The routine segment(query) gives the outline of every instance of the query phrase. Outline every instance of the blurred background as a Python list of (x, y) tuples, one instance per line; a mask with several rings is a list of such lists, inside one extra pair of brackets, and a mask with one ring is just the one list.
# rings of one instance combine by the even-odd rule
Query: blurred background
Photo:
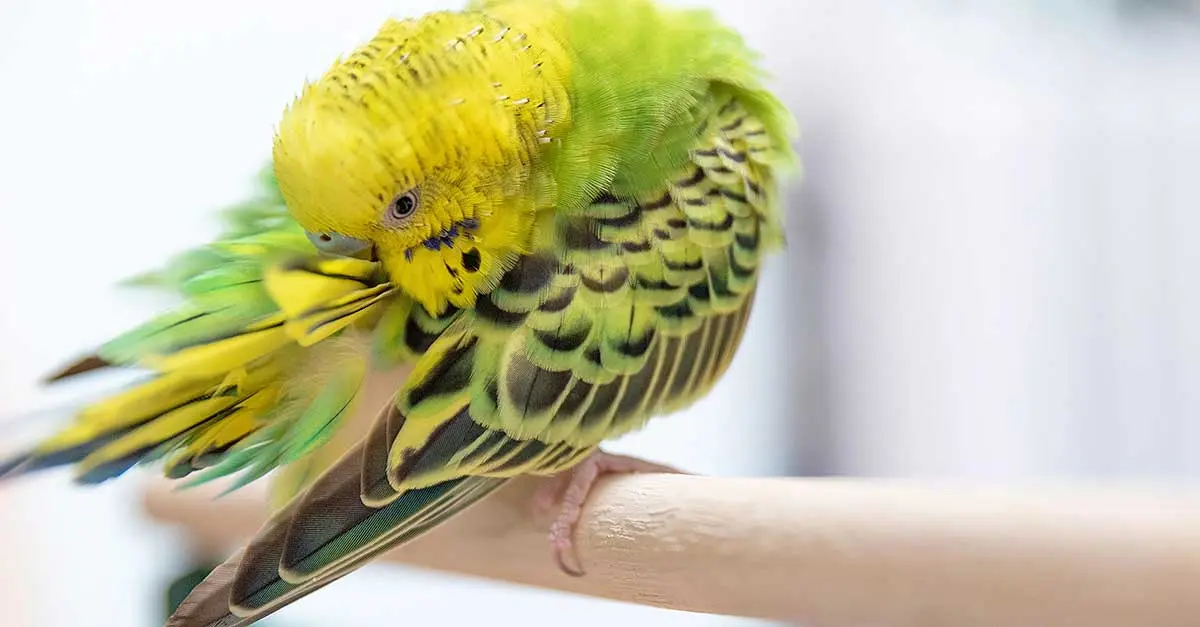
[[(678, 1), (674, 4), (710, 5), (759, 49), (802, 127), (803, 182), (789, 191), (789, 251), (771, 261), (744, 346), (729, 374), (704, 402), (612, 447), (704, 473), (732, 475), (897, 475), (997, 481), (1080, 479), (1188, 480), (1200, 471), (1200, 293), (1193, 280), (1200, 267), (1200, 5), (1197, 1), (1037, 0)], [(0, 294), (0, 416), (44, 410), (47, 421), (80, 387), (52, 395), (36, 386), (37, 377), (170, 303), (118, 291), (113, 284), (215, 234), (211, 210), (241, 199), (269, 154), (272, 125), (303, 82), (372, 34), (385, 17), (459, 6), (430, 0), (230, 1), (184, 4), (137, 0), (7, 0), (0, 5)], [(152, 626), (161, 621), (165, 585), (191, 565), (186, 537), (145, 520), (138, 505), (145, 472), (92, 490), (77, 489), (58, 471), (0, 489), (0, 601), (8, 626)], [(748, 621), (636, 607), (386, 566), (371, 567), (279, 613), (270, 625), (351, 627), (406, 622), (539, 626), (637, 624), (686, 627), (753, 625)], [(0, 423), (0, 451), (12, 431)]]

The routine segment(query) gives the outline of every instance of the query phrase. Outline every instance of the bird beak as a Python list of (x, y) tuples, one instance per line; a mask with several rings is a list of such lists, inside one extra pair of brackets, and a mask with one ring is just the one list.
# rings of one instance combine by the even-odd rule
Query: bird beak
[(349, 256), (371, 262), (379, 262), (375, 245), (371, 245)]
[(318, 233), (306, 232), (307, 237), (321, 253), (335, 257), (354, 258), (374, 262), (378, 261), (377, 251), (373, 242), (363, 240), (332, 233)]

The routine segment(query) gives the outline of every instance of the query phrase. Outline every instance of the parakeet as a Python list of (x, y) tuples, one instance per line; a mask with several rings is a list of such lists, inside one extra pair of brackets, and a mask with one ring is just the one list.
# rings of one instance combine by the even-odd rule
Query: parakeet
[[(181, 293), (184, 305), (109, 343), (63, 374), (135, 364), (151, 372), (147, 381), (83, 408), (76, 420), (7, 466), (11, 474), (70, 463), (85, 483), (116, 477), (137, 463), (160, 462), (168, 476), (195, 483), (237, 474), (239, 486), (281, 468), (278, 508), (253, 540), (195, 589), (169, 622), (176, 627), (246, 626), (443, 522), (519, 474), (556, 475), (562, 511), (550, 534), (554, 553), (569, 572), (571, 534), (591, 484), (601, 473), (662, 468), (601, 453), (600, 444), (701, 399), (728, 368), (746, 328), (763, 258), (784, 244), (779, 184), (797, 165), (794, 119), (767, 87), (757, 56), (738, 35), (707, 11), (669, 7), (650, 0), (477, 0), (460, 9), (392, 20), (310, 84), (285, 109), (274, 135), (270, 173), (257, 200), (230, 213), (231, 227), (215, 243), (181, 257), (150, 280)], [(366, 434), (343, 452), (327, 445), (357, 401), (367, 374), (407, 363), (412, 369)]]

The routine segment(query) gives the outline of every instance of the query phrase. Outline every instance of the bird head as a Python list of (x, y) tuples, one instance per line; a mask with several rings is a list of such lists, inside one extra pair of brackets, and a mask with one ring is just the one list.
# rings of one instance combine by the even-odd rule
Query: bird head
[(320, 251), (336, 255), (369, 257), (378, 261), (394, 284), (434, 314), (449, 306), (470, 307), (532, 244), (535, 218), (553, 188), (547, 177), (534, 166), (569, 116), (564, 87), (564, 55), (551, 36), (534, 46), (532, 35), (479, 12), (438, 12), (416, 19), (388, 21), (372, 38), (303, 89), (285, 111), (278, 126), (273, 147), (273, 169), (286, 205)]

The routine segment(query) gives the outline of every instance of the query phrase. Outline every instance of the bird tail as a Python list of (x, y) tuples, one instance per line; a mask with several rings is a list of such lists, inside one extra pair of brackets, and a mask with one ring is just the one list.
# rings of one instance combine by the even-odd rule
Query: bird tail
[(167, 627), (238, 627), (249, 625), (356, 570), (375, 557), (413, 539), (471, 506), (505, 483), (508, 479), (469, 476), (406, 492), (387, 505), (376, 509), (363, 504), (361, 496), (362, 471), (365, 443), (360, 443), (317, 480), (309, 490), (272, 516), (255, 537), (243, 550), (216, 569), (183, 601), (167, 623)]

